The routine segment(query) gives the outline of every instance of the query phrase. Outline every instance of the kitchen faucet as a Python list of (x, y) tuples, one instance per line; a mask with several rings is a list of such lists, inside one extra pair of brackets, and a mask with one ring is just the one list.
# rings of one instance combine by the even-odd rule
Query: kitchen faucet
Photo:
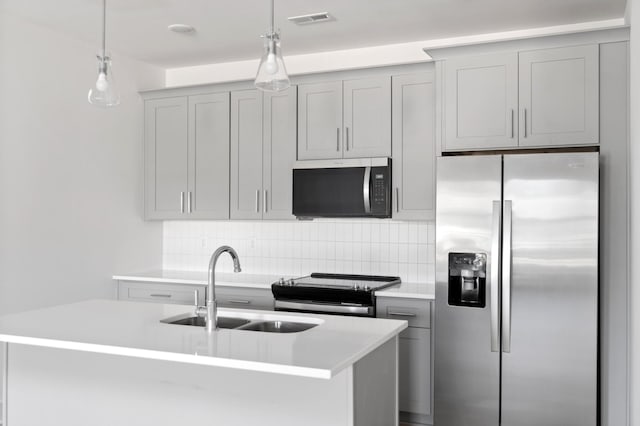
[(221, 246), (213, 253), (210, 259), (208, 271), (208, 278), (207, 291), (206, 306), (198, 306), (196, 309), (196, 315), (204, 317), (206, 321), (206, 330), (210, 333), (217, 329), (217, 306), (215, 294), (215, 267), (218, 259), (221, 254), (226, 252), (229, 253), (232, 258), (234, 266), (234, 272), (241, 272), (241, 269), (238, 256), (236, 252), (232, 247), (226, 246)]

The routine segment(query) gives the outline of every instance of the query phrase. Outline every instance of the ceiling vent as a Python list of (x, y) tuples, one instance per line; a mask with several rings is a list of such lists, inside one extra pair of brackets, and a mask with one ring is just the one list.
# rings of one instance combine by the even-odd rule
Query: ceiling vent
[(328, 12), (321, 12), (319, 13), (315, 13), (311, 14), (292, 17), (288, 17), (287, 19), (292, 22), (299, 25), (303, 25), (316, 23), (329, 21), (334, 19)]

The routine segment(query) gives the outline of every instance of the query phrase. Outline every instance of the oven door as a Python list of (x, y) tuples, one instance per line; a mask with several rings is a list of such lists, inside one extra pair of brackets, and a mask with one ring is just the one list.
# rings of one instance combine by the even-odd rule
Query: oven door
[(391, 217), (391, 173), (390, 158), (375, 158), (373, 159), (358, 159), (296, 162), (293, 171), (293, 214), (300, 218), (329, 217), (371, 217), (386, 218)]

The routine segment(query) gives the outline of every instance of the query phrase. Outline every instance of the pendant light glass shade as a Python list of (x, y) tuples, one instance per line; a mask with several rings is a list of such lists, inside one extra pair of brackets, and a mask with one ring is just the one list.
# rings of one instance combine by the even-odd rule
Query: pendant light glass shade
[(98, 77), (94, 86), (89, 90), (88, 97), (88, 101), (93, 105), (103, 107), (112, 107), (120, 104), (120, 95), (115, 82), (111, 61), (108, 56), (103, 57), (98, 54)]
[(88, 97), (88, 101), (93, 105), (101, 107), (111, 107), (119, 105), (120, 101), (120, 95), (114, 80), (112, 66), (110, 57), (106, 53), (106, 0), (103, 0), (103, 15), (102, 38), (102, 48), (101, 53), (97, 55), (98, 63), (98, 75), (95, 85), (89, 90)]
[(275, 92), (285, 90), (290, 87), (290, 82), (282, 56), (281, 52), (279, 32), (274, 30), (274, 0), (271, 0), (271, 18), (269, 31), (263, 36), (264, 40), (264, 53), (261, 59), (255, 81), (255, 85), (258, 89), (269, 92)]

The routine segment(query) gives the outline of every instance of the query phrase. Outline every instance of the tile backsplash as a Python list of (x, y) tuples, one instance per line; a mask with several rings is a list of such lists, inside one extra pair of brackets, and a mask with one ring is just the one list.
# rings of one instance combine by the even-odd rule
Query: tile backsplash
[[(225, 244), (234, 247), (240, 256), (243, 273), (297, 276), (318, 272), (391, 275), (399, 275), (404, 282), (433, 283), (435, 279), (435, 222), (399, 222), (387, 220), (344, 220), (322, 219), (311, 221), (165, 221), (163, 227), (163, 265), (164, 269), (206, 271), (211, 253), (218, 247)], [(233, 266), (229, 256), (222, 256), (216, 269), (222, 272), (232, 272)]]

